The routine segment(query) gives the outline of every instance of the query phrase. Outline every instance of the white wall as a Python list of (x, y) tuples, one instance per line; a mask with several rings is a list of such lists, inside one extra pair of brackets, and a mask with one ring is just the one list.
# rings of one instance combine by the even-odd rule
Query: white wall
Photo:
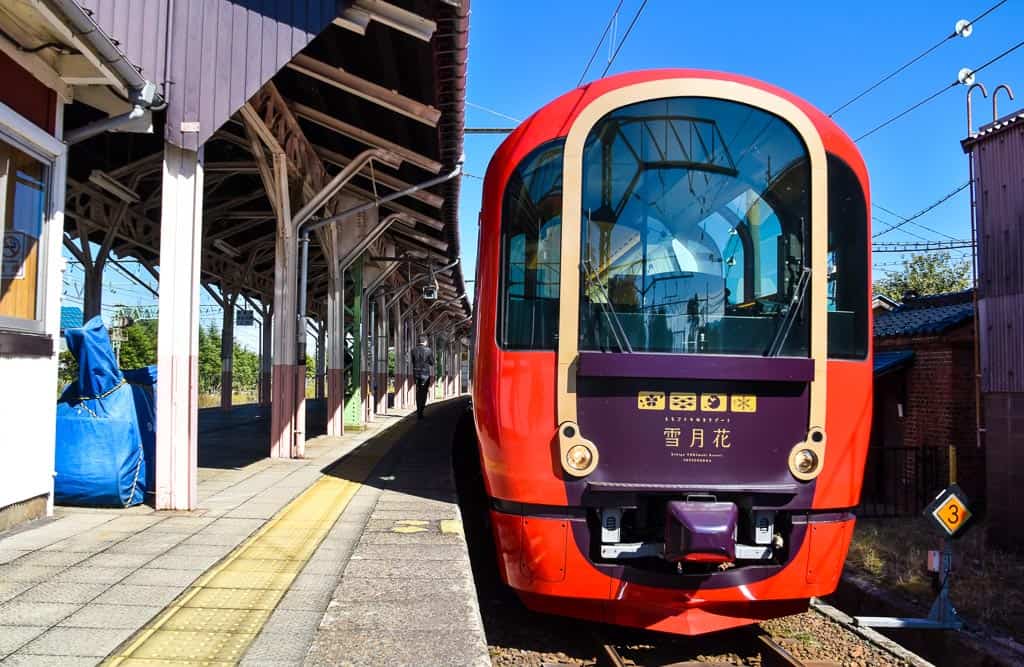
[(0, 358), (0, 462), (0, 508), (37, 496), (51, 493), (53, 485), (56, 385), (56, 357), (50, 358)]
[[(44, 324), (46, 333), (52, 337), (54, 353), (49, 357), (16, 358), (0, 358), (0, 508), (44, 494), (49, 496), (48, 513), (52, 513), (52, 499), (55, 441), (55, 424), (60, 313), (64, 263), (61, 252), (66, 178), (66, 150), (61, 150), (53, 165), (50, 189), (50, 215), (45, 226), (46, 260), (40, 267), (42, 286), (44, 290)], [(63, 124), (63, 104), (58, 102), (56, 122), (58, 140)], [(49, 150), (57, 149), (50, 143)]]

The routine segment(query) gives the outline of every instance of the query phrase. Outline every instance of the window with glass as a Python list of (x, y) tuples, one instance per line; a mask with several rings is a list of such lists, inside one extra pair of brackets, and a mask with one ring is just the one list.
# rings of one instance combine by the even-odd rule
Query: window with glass
[(524, 158), (510, 178), (503, 198), (501, 232), (501, 249), (502, 263), (498, 330), (499, 344), (506, 349), (531, 350), (553, 350), (556, 346), (559, 310), (563, 148), (564, 141), (558, 140), (543, 145)]
[(706, 98), (675, 98), (647, 101), (618, 109), (599, 121), (586, 140), (583, 159), (580, 349), (705, 354), (809, 356), (809, 312), (810, 170), (807, 149), (795, 130), (784, 120), (761, 109), (730, 101)]
[(40, 318), (42, 235), (47, 209), (48, 165), (10, 145), (0, 141), (0, 215), (2, 219), (2, 264), (0, 268), (0, 325), (14, 325), (20, 320), (36, 320)]
[(865, 194), (855, 173), (843, 160), (830, 154), (828, 158), (829, 227), (828, 238), (828, 355), (834, 358), (863, 359), (867, 353), (868, 282), (867, 225), (867, 207)]

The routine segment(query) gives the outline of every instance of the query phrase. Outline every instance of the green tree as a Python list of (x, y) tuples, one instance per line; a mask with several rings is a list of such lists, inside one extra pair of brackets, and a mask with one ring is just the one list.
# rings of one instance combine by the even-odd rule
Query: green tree
[(58, 376), (58, 395), (62, 392), (67, 385), (78, 379), (79, 371), (79, 367), (77, 361), (69, 350), (65, 350), (59, 353)]
[(124, 329), (125, 339), (120, 345), (119, 358), (119, 364), (122, 369), (133, 369), (155, 364), (157, 360), (157, 333), (158, 323), (156, 319), (137, 319), (138, 313), (131, 309), (123, 309), (118, 313), (132, 319), (132, 324)]
[(199, 336), (198, 371), (200, 393), (209, 393), (219, 391), (221, 383), (221, 338), (220, 333), (212, 324), (207, 329), (200, 327)]
[(246, 392), (255, 390), (258, 382), (259, 372), (259, 359), (257, 354), (235, 343), (233, 350), (233, 384), (236, 391)]
[(965, 290), (970, 286), (970, 266), (968, 261), (954, 261), (948, 251), (923, 254), (916, 254), (904, 261), (902, 271), (893, 273), (874, 284), (874, 292), (899, 301), (909, 292), (924, 296)]

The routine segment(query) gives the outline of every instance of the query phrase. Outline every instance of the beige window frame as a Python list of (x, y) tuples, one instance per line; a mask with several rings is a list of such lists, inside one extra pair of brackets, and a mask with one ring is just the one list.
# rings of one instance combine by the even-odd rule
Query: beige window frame
[(737, 102), (761, 109), (788, 122), (802, 139), (807, 149), (811, 168), (811, 279), (810, 283), (811, 315), (810, 355), (815, 363), (813, 379), (810, 384), (810, 422), (807, 440), (794, 446), (790, 458), (800, 448), (812, 449), (819, 459), (819, 466), (813, 475), (792, 474), (800, 479), (811, 479), (825, 466), (825, 427), (827, 392), (827, 281), (826, 277), (828, 220), (827, 161), (823, 142), (812, 120), (795, 104), (770, 92), (739, 82), (701, 78), (680, 77), (642, 82), (609, 91), (589, 102), (572, 123), (567, 136), (564, 153), (560, 309), (557, 367), (556, 407), (561, 460), (564, 468), (568, 450), (580, 443), (592, 451), (591, 464), (584, 470), (566, 471), (575, 476), (584, 476), (595, 470), (598, 460), (597, 450), (580, 430), (577, 421), (576, 370), (579, 356), (580, 246), (583, 168), (583, 150), (587, 136), (601, 118), (618, 108), (649, 100), (676, 97), (705, 97)]
[[(47, 278), (52, 259), (48, 250), (54, 211), (59, 208), (54, 186), (58, 160), (65, 154), (66, 148), (64, 144), (4, 104), (0, 103), (0, 142), (41, 163), (44, 172), (41, 179), (44, 188), (41, 227), (39, 236), (35, 241), (35, 247), (27, 251), (23, 264), (35, 264), (30, 267), (22, 265), (22, 270), (35, 272), (34, 306), (30, 318), (0, 314), (0, 331), (15, 333), (26, 333), (39, 334), (45, 333)], [(8, 206), (14, 190), (13, 184), (8, 180), (17, 176), (4, 166), (0, 164), (0, 211), (5, 238), (8, 224), (13, 224)], [(8, 154), (0, 158), (5, 161), (14, 156), (8, 151), (2, 151)], [(26, 275), (15, 280), (31, 280), (32, 276)]]

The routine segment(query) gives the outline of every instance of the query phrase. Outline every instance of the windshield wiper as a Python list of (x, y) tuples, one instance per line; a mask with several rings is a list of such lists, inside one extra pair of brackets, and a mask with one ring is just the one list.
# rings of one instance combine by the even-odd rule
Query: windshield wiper
[(810, 267), (803, 267), (801, 274), (794, 289), (789, 308), (784, 315), (784, 318), (774, 338), (765, 355), (772, 357), (779, 355), (784, 344), (788, 337), (797, 314), (800, 310), (805, 298), (810, 279), (811, 271)]
[(615, 311), (611, 306), (608, 294), (596, 279), (596, 274), (593, 270), (590, 260), (584, 260), (583, 265), (585, 280), (585, 288), (595, 287), (604, 299), (604, 302), (598, 302), (607, 321), (610, 330), (620, 351), (629, 353), (633, 352), (624, 328)]

